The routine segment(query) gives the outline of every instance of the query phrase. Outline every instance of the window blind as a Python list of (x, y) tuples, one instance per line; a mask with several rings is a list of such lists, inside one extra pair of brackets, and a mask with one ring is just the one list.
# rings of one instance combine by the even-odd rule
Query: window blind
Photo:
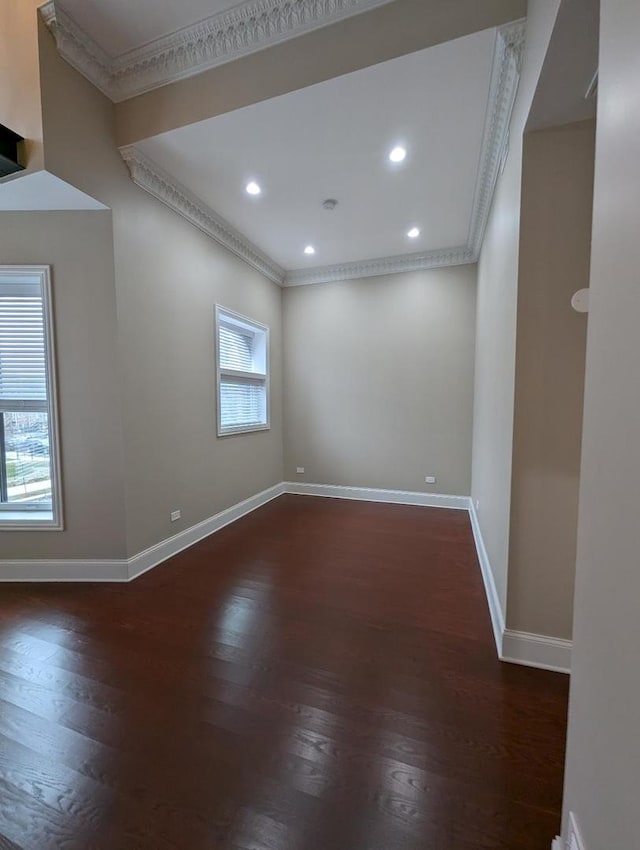
[(220, 367), (224, 369), (232, 369), (250, 372), (254, 370), (253, 363), (253, 350), (254, 334), (236, 327), (219, 324), (219, 349)]
[(218, 417), (219, 435), (266, 427), (268, 420), (267, 342), (268, 330), (263, 326), (218, 307), (216, 313), (217, 321), (218, 395), (219, 412)]
[(47, 378), (42, 297), (34, 295), (13, 295), (0, 293), (0, 411), (18, 410), (26, 406), (32, 409), (45, 408), (47, 396)]
[(264, 422), (265, 398), (265, 387), (263, 383), (259, 384), (239, 382), (223, 379), (220, 384), (220, 402), (221, 408), (220, 423), (223, 429), (243, 426), (258, 425)]

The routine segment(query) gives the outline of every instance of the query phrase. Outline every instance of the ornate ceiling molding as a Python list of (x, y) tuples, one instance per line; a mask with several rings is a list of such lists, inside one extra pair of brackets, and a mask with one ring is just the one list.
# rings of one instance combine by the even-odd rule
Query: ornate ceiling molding
[(454, 248), (392, 256), (362, 261), (327, 266), (293, 270), (286, 273), (283, 286), (293, 286), (332, 282), (376, 276), (385, 275), (473, 263), (475, 260), (466, 246)]
[(228, 249), (251, 266), (279, 285), (283, 284), (285, 273), (282, 268), (217, 213), (133, 146), (120, 148), (120, 153), (128, 168), (133, 182), (148, 192), (210, 237)]
[(508, 131), (519, 80), (522, 54), (524, 46), (526, 20), (522, 19), (499, 28), (497, 32), (484, 133), (467, 243), (469, 249), (477, 260), (479, 255), (498, 177), (507, 152)]
[(192, 76), (232, 60), (388, 3), (395, 0), (246, 0), (231, 9), (214, 15), (202, 21), (115, 57), (108, 56), (91, 37), (76, 24), (57, 0), (51, 0), (40, 9), (43, 19), (54, 35), (60, 54), (114, 102), (123, 101), (177, 80)]
[[(467, 244), (457, 247), (316, 267), (286, 271), (221, 216), (133, 146), (122, 148), (121, 154), (128, 165), (133, 181), (280, 286), (293, 286), (337, 281), (473, 263), (478, 260), (498, 176), (506, 155), (509, 126), (518, 85), (525, 32), (525, 21), (521, 20), (497, 29), (497, 33), (480, 162), (476, 184)], [(349, 0), (334, 0), (341, 3)]]

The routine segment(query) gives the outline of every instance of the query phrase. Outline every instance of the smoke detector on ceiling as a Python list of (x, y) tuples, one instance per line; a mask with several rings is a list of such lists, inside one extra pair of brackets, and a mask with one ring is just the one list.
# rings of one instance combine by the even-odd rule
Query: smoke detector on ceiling
[(337, 199), (330, 198), (323, 201), (322, 205), (325, 210), (332, 211), (337, 207), (338, 203)]

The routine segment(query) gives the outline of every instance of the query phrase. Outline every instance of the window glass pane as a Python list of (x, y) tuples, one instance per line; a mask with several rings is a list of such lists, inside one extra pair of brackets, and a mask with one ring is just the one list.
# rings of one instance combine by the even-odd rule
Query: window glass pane
[(245, 383), (221, 380), (220, 387), (220, 417), (222, 429), (233, 427), (266, 424), (266, 389), (264, 384)]
[(254, 336), (249, 332), (245, 332), (238, 328), (232, 328), (220, 323), (219, 328), (219, 355), (221, 368), (253, 371), (253, 346)]
[[(43, 508), (50, 508), (52, 503), (52, 492), (48, 416), (46, 412), (21, 412), (1, 413), (4, 426), (4, 440), (0, 439), (0, 451), (4, 442), (4, 461), (5, 479), (2, 497), (2, 501), (10, 503), (31, 503)], [(0, 438), (2, 437), (2, 428), (0, 428)]]

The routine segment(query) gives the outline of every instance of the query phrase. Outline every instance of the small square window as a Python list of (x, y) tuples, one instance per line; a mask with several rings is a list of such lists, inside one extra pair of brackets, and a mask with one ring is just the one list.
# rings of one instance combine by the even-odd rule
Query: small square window
[(216, 338), (218, 405), (218, 436), (269, 429), (269, 328), (218, 306), (216, 310)]

